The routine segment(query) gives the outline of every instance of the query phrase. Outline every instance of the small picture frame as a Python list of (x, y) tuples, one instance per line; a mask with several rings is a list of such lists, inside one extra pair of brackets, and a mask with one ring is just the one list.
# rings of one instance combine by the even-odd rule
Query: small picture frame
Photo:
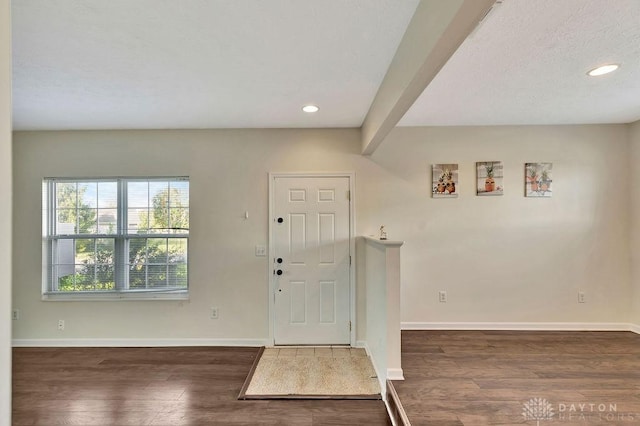
[(553, 163), (525, 163), (525, 197), (544, 197), (548, 198), (552, 196), (552, 173)]
[(459, 189), (458, 182), (458, 164), (432, 164), (432, 198), (457, 198)]
[(503, 163), (500, 161), (487, 161), (485, 162), (476, 162), (476, 169), (477, 183), (476, 187), (478, 196), (500, 196), (504, 194), (503, 181)]

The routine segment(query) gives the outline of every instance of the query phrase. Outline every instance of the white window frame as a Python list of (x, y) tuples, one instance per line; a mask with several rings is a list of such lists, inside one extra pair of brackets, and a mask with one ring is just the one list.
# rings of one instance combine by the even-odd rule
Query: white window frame
[[(95, 301), (118, 300), (189, 300), (189, 261), (187, 260), (187, 286), (183, 289), (129, 289), (129, 270), (128, 266), (129, 244), (132, 239), (172, 238), (187, 239), (187, 259), (189, 248), (189, 230), (185, 233), (157, 233), (133, 234), (128, 231), (127, 215), (128, 203), (126, 186), (127, 182), (153, 182), (190, 181), (188, 177), (179, 176), (161, 177), (65, 178), (44, 178), (43, 183), (43, 221), (42, 225), (43, 247), (42, 300), (53, 301), (72, 301), (76, 300)], [(58, 235), (56, 231), (56, 194), (55, 189), (57, 183), (79, 183), (81, 182), (117, 182), (117, 218), (118, 228), (115, 234), (80, 234)], [(53, 266), (57, 264), (54, 258), (55, 254), (54, 245), (56, 241), (72, 239), (73, 240), (84, 239), (92, 240), (103, 239), (114, 239), (114, 279), (117, 290), (102, 290), (63, 292), (57, 291), (58, 281), (53, 272)]]

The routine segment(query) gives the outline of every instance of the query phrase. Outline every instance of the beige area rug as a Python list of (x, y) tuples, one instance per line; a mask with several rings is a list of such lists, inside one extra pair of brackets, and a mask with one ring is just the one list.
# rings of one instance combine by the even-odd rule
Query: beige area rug
[(259, 354), (238, 398), (240, 399), (381, 399), (379, 382), (371, 362), (363, 348), (304, 347), (302, 348), (266, 348)]

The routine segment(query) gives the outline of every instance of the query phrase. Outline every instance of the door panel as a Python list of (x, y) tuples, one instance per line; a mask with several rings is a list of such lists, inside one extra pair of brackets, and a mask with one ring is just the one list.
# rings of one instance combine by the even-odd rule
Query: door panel
[[(350, 344), (350, 209), (348, 177), (274, 177), (273, 224), (274, 251), (273, 264), (275, 288), (274, 303), (274, 336), (276, 344)], [(275, 262), (282, 257), (283, 263)]]
[(319, 319), (320, 323), (331, 324), (335, 324), (336, 296), (336, 281), (320, 281), (320, 317)]
[(290, 281), (290, 310), (289, 315), (290, 323), (295, 324), (306, 324), (307, 314), (307, 306), (306, 302), (307, 298), (307, 289), (306, 282), (302, 281)]
[(329, 264), (335, 264), (335, 214), (331, 213), (321, 213), (319, 216), (319, 260), (320, 264), (328, 265)]
[[(291, 264), (304, 265), (306, 256), (306, 241), (307, 235), (306, 218), (306, 214), (302, 213), (288, 214), (289, 219), (288, 222), (290, 225), (288, 251)], [(277, 257), (281, 257), (279, 254)]]

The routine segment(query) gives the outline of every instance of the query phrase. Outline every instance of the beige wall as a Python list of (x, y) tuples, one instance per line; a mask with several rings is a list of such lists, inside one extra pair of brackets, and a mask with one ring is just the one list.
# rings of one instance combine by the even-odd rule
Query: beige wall
[[(14, 228), (14, 305), (22, 310), (22, 318), (14, 324), (14, 339), (91, 338), (141, 338), (264, 339), (268, 338), (267, 259), (254, 257), (254, 245), (267, 243), (267, 173), (299, 171), (356, 171), (357, 235), (371, 235), (384, 223), (391, 239), (407, 241), (402, 248), (403, 321), (410, 322), (629, 322), (628, 208), (627, 125), (605, 126), (396, 129), (371, 159), (360, 155), (359, 130), (241, 130), (77, 132), (17, 132), (14, 136), (15, 221)], [(125, 176), (166, 174), (191, 176), (190, 302), (41, 302), (40, 182), (44, 176)], [(528, 161), (554, 161), (555, 194), (551, 200), (523, 198), (524, 163)], [(436, 200), (430, 198), (430, 163), (457, 161), (460, 165), (460, 199)], [(506, 169), (504, 197), (476, 198), (474, 161), (503, 160)], [(437, 290), (448, 290), (449, 303), (437, 303)], [(220, 320), (209, 320), (209, 307), (220, 307)], [(577, 290), (586, 291), (587, 304), (577, 304)], [(66, 319), (66, 331), (56, 331), (57, 319)], [(359, 340), (364, 336), (363, 320), (358, 325)], [(247, 222), (242, 218), (246, 209), (251, 214)], [(603, 175), (615, 178), (615, 188)], [(359, 313), (365, 311), (359, 298)], [(359, 295), (365, 293), (359, 281)]]
[[(385, 224), (393, 239), (404, 239), (402, 269), (403, 282), (402, 317), (405, 322), (627, 322), (629, 313), (628, 212), (628, 152), (627, 129), (623, 124), (601, 126), (521, 127), (396, 128), (372, 159), (387, 171), (382, 181), (368, 181), (379, 190), (360, 207), (376, 212), (378, 221)], [(431, 163), (459, 163), (460, 195), (458, 199), (431, 199), (426, 181)], [(554, 194), (552, 199), (524, 198), (524, 162), (553, 162)], [(501, 197), (476, 197), (475, 192), (475, 161), (503, 160), (505, 194)], [(437, 290), (448, 291), (448, 303), (438, 303)], [(585, 291), (587, 303), (577, 304), (577, 290)]]
[(640, 164), (640, 120), (629, 126), (629, 135), (631, 147), (631, 154), (629, 157), (630, 180), (631, 200), (632, 205), (631, 212), (631, 244), (630, 248), (631, 258), (631, 275), (632, 299), (633, 307), (631, 321), (637, 328), (640, 333), (640, 170), (637, 165)]
[(9, 0), (0, 0), (0, 199), (2, 203), (0, 210), (0, 233), (3, 237), (0, 241), (0, 425), (8, 426), (11, 422), (11, 286), (11, 234), (12, 226), (11, 221), (12, 187), (11, 180), (12, 176), (11, 133), (11, 64), (10, 41), (10, 9)]
[[(14, 240), (15, 262), (15, 303), (22, 311), (22, 318), (15, 323), (14, 337), (18, 339), (76, 338), (137, 338), (266, 339), (268, 335), (268, 298), (267, 257), (255, 257), (255, 246), (268, 244), (268, 172), (309, 171), (362, 171), (376, 167), (359, 154), (359, 130), (259, 130), (15, 133), (16, 230), (21, 237)], [(190, 301), (112, 302), (40, 302), (40, 214), (41, 178), (49, 176), (139, 176), (190, 175), (191, 202), (190, 265)], [(208, 319), (211, 306), (219, 307), (219, 320)], [(58, 319), (66, 319), (65, 330), (59, 333), (55, 327)], [(244, 211), (249, 211), (249, 220), (244, 219)], [(363, 185), (356, 179), (358, 192)]]

